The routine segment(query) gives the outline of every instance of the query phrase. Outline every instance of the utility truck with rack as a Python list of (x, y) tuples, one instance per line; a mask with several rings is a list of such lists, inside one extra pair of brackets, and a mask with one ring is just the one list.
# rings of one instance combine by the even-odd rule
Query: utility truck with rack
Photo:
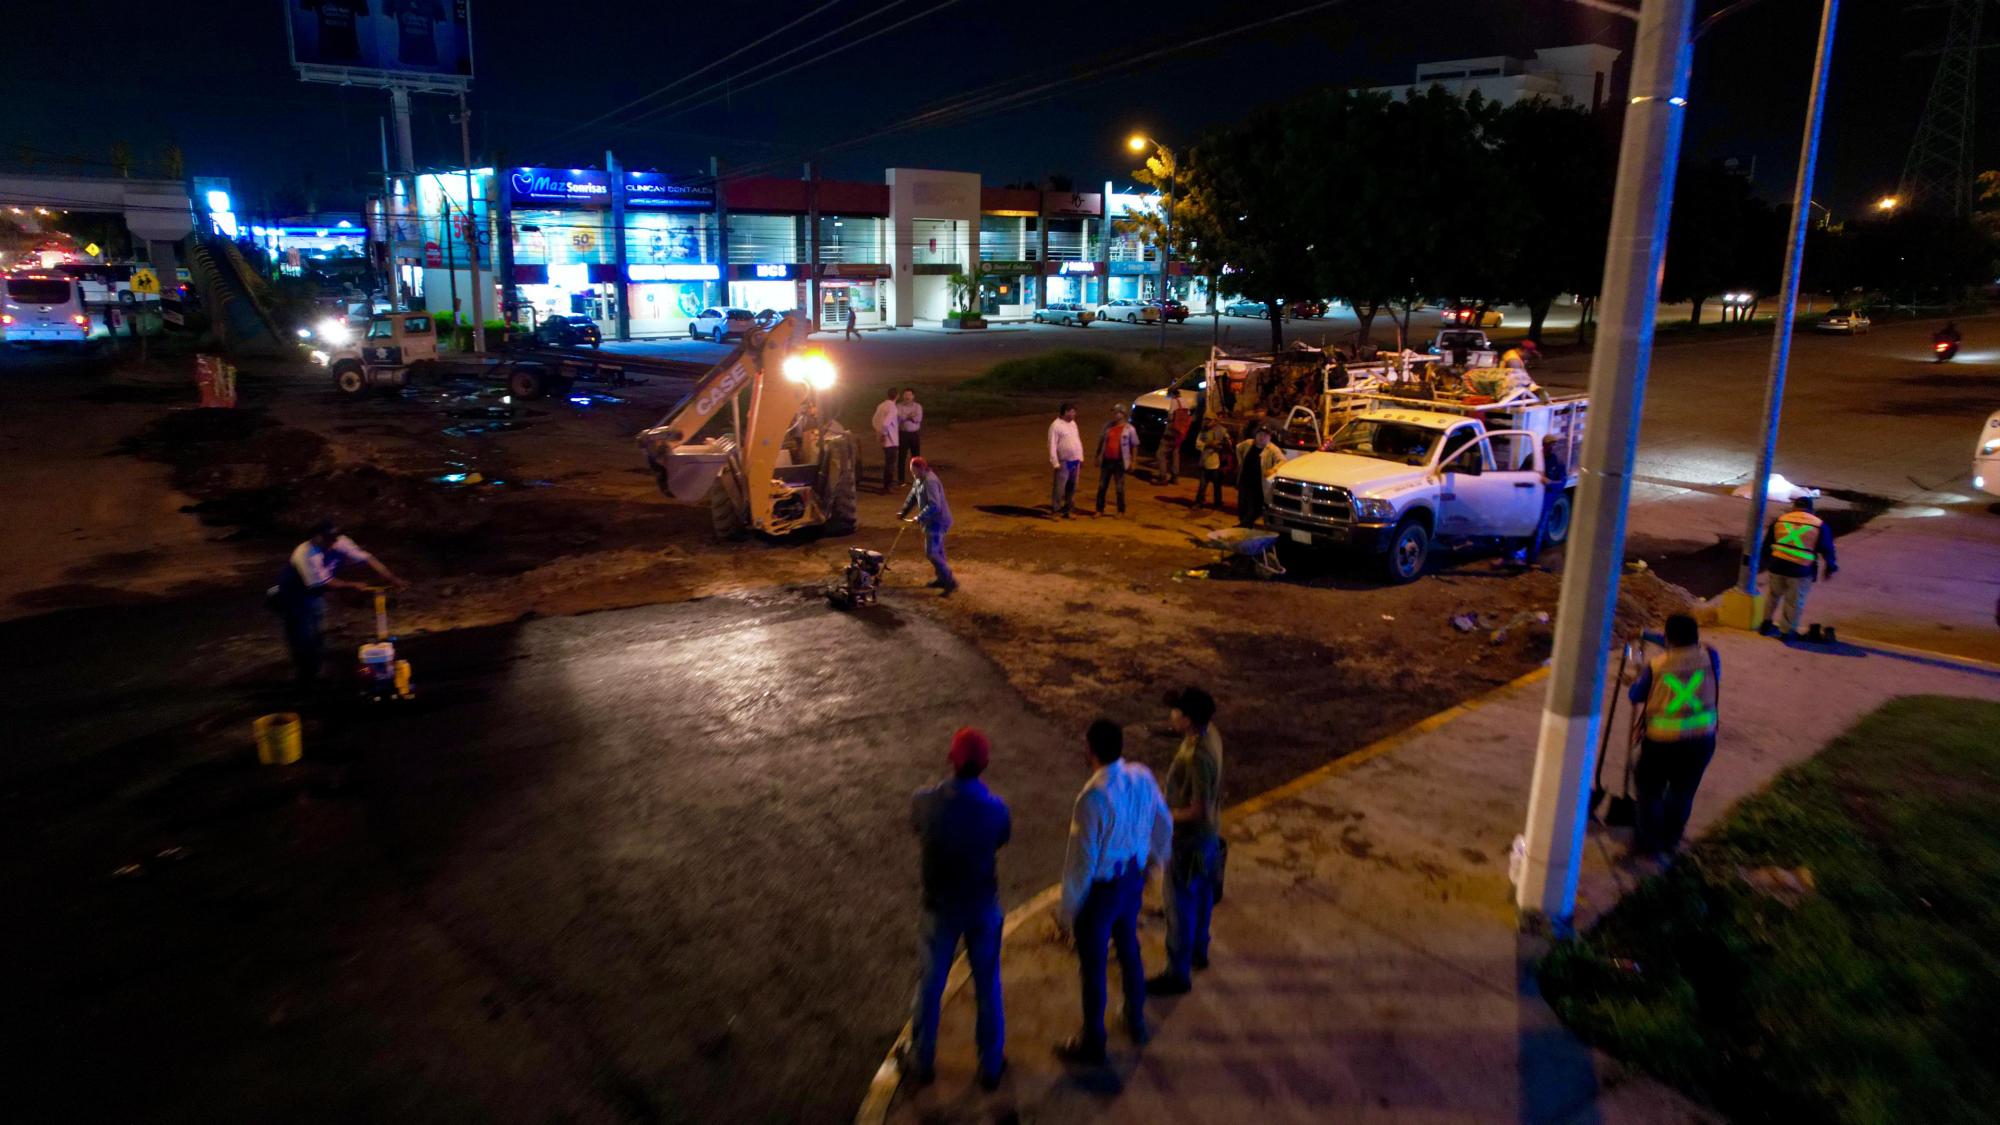
[[(1497, 402), (1407, 398), (1379, 391), (1329, 390), (1323, 412), (1330, 433), (1318, 450), (1289, 459), (1269, 481), (1265, 524), (1298, 545), (1339, 547), (1375, 556), (1389, 581), (1403, 584), (1421, 576), (1433, 548), (1489, 543), (1516, 544), (1532, 539), (1542, 521), (1546, 490), (1560, 489), (1548, 510), (1545, 542), (1558, 544), (1568, 536), (1588, 398), (1582, 395), (1554, 398), (1526, 389)], [(1562, 459), (1560, 480), (1545, 480), (1544, 442)]]

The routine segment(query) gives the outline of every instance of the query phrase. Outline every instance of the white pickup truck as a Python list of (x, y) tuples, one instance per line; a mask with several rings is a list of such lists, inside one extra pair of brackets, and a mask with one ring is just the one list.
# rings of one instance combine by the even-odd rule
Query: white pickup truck
[[(1568, 535), (1587, 401), (1585, 396), (1551, 399), (1529, 394), (1510, 402), (1466, 405), (1445, 401), (1396, 398), (1375, 392), (1336, 392), (1345, 408), (1328, 414), (1345, 419), (1318, 450), (1288, 460), (1269, 481), (1265, 523), (1300, 544), (1341, 546), (1377, 555), (1390, 582), (1405, 583), (1420, 577), (1433, 546), (1530, 539), (1541, 521), (1545, 488), (1562, 488), (1549, 512), (1546, 541), (1558, 544)], [(1543, 441), (1548, 440), (1563, 466), (1558, 484), (1545, 483)]]

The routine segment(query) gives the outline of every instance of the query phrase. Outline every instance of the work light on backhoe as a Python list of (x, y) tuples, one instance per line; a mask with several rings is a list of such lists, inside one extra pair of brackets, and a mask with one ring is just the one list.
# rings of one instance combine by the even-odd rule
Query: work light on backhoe
[(829, 391), (836, 381), (836, 369), (831, 360), (822, 352), (812, 351), (789, 356), (782, 362), (781, 369), (784, 376), (790, 382), (805, 384), (817, 392)]

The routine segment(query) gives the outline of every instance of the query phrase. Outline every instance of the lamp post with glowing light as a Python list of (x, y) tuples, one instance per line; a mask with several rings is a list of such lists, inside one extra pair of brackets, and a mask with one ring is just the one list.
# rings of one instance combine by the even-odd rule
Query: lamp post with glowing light
[(1885, 195), (1877, 200), (1873, 206), (1876, 211), (1883, 214), (1892, 213), (1900, 207), (1902, 201), (1900, 197), (1895, 195)]
[(1166, 174), (1166, 183), (1161, 185), (1161, 217), (1163, 229), (1159, 247), (1159, 277), (1156, 296), (1158, 304), (1159, 347), (1164, 349), (1166, 345), (1165, 329), (1167, 318), (1169, 263), (1173, 227), (1172, 196), (1177, 166), (1173, 153), (1164, 145), (1142, 134), (1134, 133), (1127, 141), (1127, 148), (1135, 154), (1145, 154), (1149, 148), (1156, 150)]

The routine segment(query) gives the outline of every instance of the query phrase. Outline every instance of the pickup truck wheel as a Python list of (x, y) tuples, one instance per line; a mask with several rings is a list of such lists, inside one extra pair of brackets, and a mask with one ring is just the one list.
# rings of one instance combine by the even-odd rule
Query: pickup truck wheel
[(1561, 544), (1567, 539), (1572, 523), (1575, 494), (1575, 489), (1567, 489), (1552, 505), (1548, 513), (1547, 524), (1544, 534), (1544, 542), (1549, 545)]
[(336, 366), (333, 373), (336, 391), (343, 397), (349, 399), (359, 398), (368, 388), (368, 379), (359, 363), (347, 362)]
[(1426, 564), (1430, 542), (1430, 533), (1421, 523), (1411, 520), (1397, 526), (1383, 561), (1386, 576), (1392, 584), (1406, 584), (1420, 577)]
[(518, 399), (532, 399), (540, 396), (544, 390), (544, 374), (539, 368), (522, 366), (513, 368), (507, 378), (507, 386), (510, 394)]

